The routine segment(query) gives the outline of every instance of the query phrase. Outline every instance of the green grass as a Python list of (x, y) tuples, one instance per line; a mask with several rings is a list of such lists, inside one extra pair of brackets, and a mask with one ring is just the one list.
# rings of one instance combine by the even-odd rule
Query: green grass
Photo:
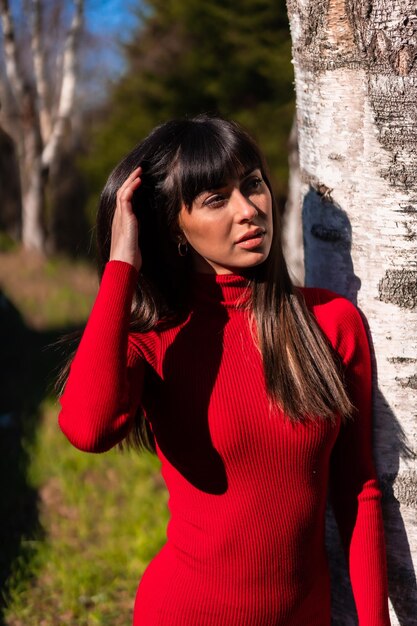
[(100, 625), (130, 625), (133, 602), (139, 578), (151, 558), (164, 543), (167, 517), (166, 494), (159, 475), (159, 463), (153, 455), (141, 453), (113, 451), (100, 455), (91, 455), (77, 451), (65, 439), (56, 426), (57, 408), (47, 401), (43, 408), (43, 419), (30, 450), (29, 483), (38, 490), (41, 496), (40, 520), (42, 529), (30, 544), (22, 546), (25, 556), (15, 562), (14, 571), (9, 581), (9, 602), (5, 613), (6, 623), (30, 626), (53, 626), (57, 624)]
[(26, 255), (19, 249), (4, 253), (0, 250), (0, 281), (1, 289), (13, 303), (28, 326), (46, 330), (50, 330), (83, 323), (89, 314), (98, 286), (98, 280), (94, 267), (90, 264), (83, 260), (73, 261), (60, 257), (56, 257), (49, 259), (43, 259), (38, 256)]
[(59, 326), (63, 326), (75, 321), (75, 317), (74, 312), (77, 311), (77, 320), (86, 318), (90, 310), (90, 298), (81, 294), (75, 294), (68, 286), (62, 286), (56, 290), (52, 296), (47, 301), (44, 306), (44, 315), (46, 319), (51, 325), (54, 324)]
[(0, 626), (57, 626), (63, 624), (82, 626), (131, 626), (134, 598), (139, 580), (147, 564), (164, 543), (167, 518), (167, 494), (159, 472), (159, 460), (149, 453), (121, 452), (117, 449), (98, 455), (83, 453), (72, 447), (57, 426), (58, 405), (55, 399), (47, 395), (47, 382), (52, 367), (56, 367), (56, 352), (43, 349), (69, 327), (85, 321), (94, 298), (97, 283), (94, 271), (85, 266), (60, 259), (33, 263), (18, 252), (12, 251), (2, 256), (2, 285), (10, 303), (6, 308), (3, 323), (4, 363), (7, 367), (6, 400), (0, 411), (11, 415), (11, 426), (1, 432), (0, 480), (2, 496), (0, 504), (0, 575), (6, 579), (3, 592), (3, 611), (0, 605)]
[(0, 251), (4, 252), (8, 252), (14, 250), (17, 246), (16, 242), (10, 237), (7, 233), (0, 231)]

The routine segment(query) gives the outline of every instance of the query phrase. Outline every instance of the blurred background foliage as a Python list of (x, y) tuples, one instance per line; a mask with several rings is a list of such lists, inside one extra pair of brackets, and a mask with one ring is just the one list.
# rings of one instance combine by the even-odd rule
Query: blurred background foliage
[[(94, 224), (98, 197), (108, 175), (123, 155), (132, 149), (155, 125), (175, 117), (190, 116), (202, 112), (222, 115), (240, 122), (256, 138), (266, 155), (279, 205), (283, 209), (287, 192), (288, 158), (287, 143), (294, 112), (293, 70), (291, 63), (291, 44), (285, 0), (242, 0), (238, 3), (227, 0), (141, 0), (128, 3), (87, 1), (85, 5), (85, 21), (78, 52), (78, 75), (75, 107), (70, 120), (70, 131), (62, 140), (57, 162), (48, 174), (45, 202), (46, 252), (61, 252), (70, 256), (91, 256), (91, 229)], [(43, 14), (47, 77), (53, 94), (57, 91), (60, 80), (54, 68), (64, 47), (65, 29), (72, 3), (67, 0), (43, 0)], [(0, 229), (16, 241), (21, 229), (19, 182), (7, 170), (15, 156), (7, 134), (0, 129), (0, 152), (6, 156), (0, 159), (0, 177), (5, 180), (0, 217)], [(15, 0), (14, 7), (19, 55), (28, 86), (35, 84), (31, 63), (30, 18), (23, 0)], [(0, 98), (2, 106), (1, 126), (14, 138), (18, 135), (15, 125), (18, 116), (5, 75), (4, 60), (0, 58)], [(0, 237), (0, 246), (8, 243)]]
[(88, 184), (87, 214), (89, 221), (93, 223), (98, 195), (109, 173), (119, 160), (157, 124), (174, 117), (190, 116), (203, 111), (222, 115), (242, 123), (259, 142), (267, 157), (276, 194), (282, 207), (285, 199), (287, 180), (287, 141), (294, 110), (293, 72), (291, 63), (290, 40), (285, 3), (274, 0), (244, 0), (238, 3), (227, 0), (211, 0), (207, 3), (196, 0), (146, 0), (135, 12), (137, 27), (123, 49), (126, 69), (110, 89), (106, 100), (99, 110), (91, 109), (83, 157), (79, 161), (79, 166)]

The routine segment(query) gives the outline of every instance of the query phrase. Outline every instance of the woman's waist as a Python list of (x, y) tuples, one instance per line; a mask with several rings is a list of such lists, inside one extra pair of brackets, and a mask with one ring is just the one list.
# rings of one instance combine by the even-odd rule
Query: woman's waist
[[(302, 622), (323, 626), (329, 622), (329, 578), (326, 558), (324, 553), (309, 567), (305, 560), (286, 562), (285, 558), (277, 555), (268, 564), (246, 557), (234, 562), (231, 553), (220, 559), (201, 559), (201, 554), (194, 557), (181, 551), (171, 540), (166, 545), (150, 564), (140, 584), (137, 603), (147, 605), (151, 599), (152, 607), (163, 607), (167, 612), (165, 623), (210, 625), (215, 624), (241, 625), (254, 623), (267, 626), (299, 626)], [(307, 622), (319, 608), (320, 614), (317, 619)]]
[(193, 569), (199, 568), (207, 573), (213, 565), (215, 569), (219, 563), (236, 577), (246, 576), (248, 569), (257, 573), (262, 578), (279, 571), (281, 575), (299, 577), (299, 564), (304, 562), (306, 553), (312, 559), (325, 561), (324, 536), (324, 512), (314, 518), (306, 515), (293, 517), (288, 514), (284, 517), (265, 515), (260, 511), (253, 511), (251, 516), (237, 516), (223, 511), (223, 516), (173, 514), (169, 522), (167, 532), (167, 545), (178, 560)]

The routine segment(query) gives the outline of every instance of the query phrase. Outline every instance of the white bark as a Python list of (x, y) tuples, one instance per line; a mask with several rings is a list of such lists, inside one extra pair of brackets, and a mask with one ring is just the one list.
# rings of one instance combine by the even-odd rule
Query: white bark
[[(326, 287), (345, 295), (358, 304), (368, 320), (375, 356), (374, 417), (374, 442), (377, 467), (384, 496), (383, 501), (387, 546), (392, 624), (417, 625), (417, 593), (415, 573), (417, 562), (417, 470), (416, 465), (417, 433), (417, 156), (415, 148), (417, 136), (417, 20), (415, 0), (392, 2), (380, 0), (288, 0), (295, 68), (303, 206), (306, 284)], [(354, 612), (348, 599), (346, 575), (341, 572), (341, 557), (332, 553), (336, 584), (334, 592), (334, 623), (346, 626), (355, 623)], [(330, 531), (331, 552), (337, 542)]]
[(76, 80), (77, 60), (77, 42), (82, 25), (83, 13), (83, 0), (74, 0), (75, 10), (71, 26), (68, 33), (63, 57), (62, 82), (57, 114), (53, 127), (51, 135), (43, 151), (42, 158), (43, 167), (49, 168), (55, 160), (60, 143), (63, 138), (67, 124), (73, 110)]
[(33, 61), (35, 80), (38, 102), (40, 126), (43, 143), (47, 142), (51, 134), (51, 113), (48, 107), (48, 83), (46, 78), (45, 59), (44, 49), (42, 43), (42, 9), (40, 0), (32, 0), (32, 45)]
[(27, 248), (32, 250), (43, 251), (44, 244), (43, 217), (44, 185), (42, 178), (42, 170), (40, 158), (32, 163), (32, 168), (23, 198), (22, 233), (22, 238)]
[(22, 242), (27, 249), (43, 252), (45, 244), (44, 209), (44, 190), (45, 180), (41, 161), (42, 141), (37, 113), (33, 93), (28, 90), (23, 97), (21, 108), (21, 116), (23, 131), (21, 136), (20, 155), (20, 161), (22, 188)]
[(17, 59), (17, 53), (14, 27), (12, 17), (8, 0), (0, 0), (0, 9), (3, 32), (5, 59), (6, 73), (13, 92), (17, 101), (23, 97), (24, 87), (22, 77), (19, 70)]
[(287, 199), (284, 212), (282, 228), (283, 232), (283, 250), (287, 265), (292, 279), (295, 284), (304, 285), (304, 251), (302, 229), (302, 209), (301, 183), (299, 163), (297, 126), (295, 117), (290, 134), (288, 144), (289, 174)]

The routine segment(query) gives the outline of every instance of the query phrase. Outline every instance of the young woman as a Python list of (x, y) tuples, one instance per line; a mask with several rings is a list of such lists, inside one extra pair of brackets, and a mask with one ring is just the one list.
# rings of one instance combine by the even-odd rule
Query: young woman
[(61, 401), (60, 426), (70, 441), (83, 451), (102, 452), (124, 440), (156, 448), (170, 497), (170, 518), (165, 546), (147, 568), (136, 595), (134, 626), (326, 626), (330, 624), (330, 583), (324, 543), (325, 509), (328, 489), (344, 546), (361, 626), (389, 626), (383, 531), (378, 487), (371, 453), (371, 375), (369, 349), (361, 318), (352, 303), (326, 290), (292, 287), (281, 251), (279, 219), (263, 159), (256, 145), (238, 125), (221, 119), (201, 116), (193, 119), (169, 122), (157, 128), (116, 167), (105, 186), (99, 209), (97, 229), (102, 278), (98, 296), (72, 365)]

